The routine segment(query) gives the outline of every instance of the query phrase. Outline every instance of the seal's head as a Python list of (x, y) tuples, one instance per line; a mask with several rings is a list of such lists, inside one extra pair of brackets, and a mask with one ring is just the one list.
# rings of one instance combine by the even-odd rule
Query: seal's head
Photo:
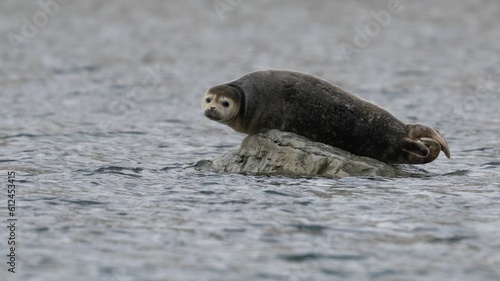
[(243, 97), (238, 87), (228, 84), (221, 84), (223, 85), (218, 85), (211, 88), (204, 94), (202, 105), (203, 112), (206, 117), (212, 120), (231, 126), (240, 112)]

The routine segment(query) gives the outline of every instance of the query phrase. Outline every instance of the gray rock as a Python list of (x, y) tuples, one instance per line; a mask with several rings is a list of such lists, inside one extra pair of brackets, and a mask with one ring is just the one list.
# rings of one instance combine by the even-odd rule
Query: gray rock
[(248, 173), (253, 174), (296, 176), (318, 176), (336, 178), (351, 176), (376, 176), (393, 177), (408, 174), (408, 171), (403, 171), (399, 166), (389, 165), (374, 159), (355, 155), (341, 149), (313, 141), (293, 133), (272, 130), (265, 133), (260, 133), (246, 137), (237, 151), (229, 152), (214, 159), (211, 164), (211, 168), (216, 172)]

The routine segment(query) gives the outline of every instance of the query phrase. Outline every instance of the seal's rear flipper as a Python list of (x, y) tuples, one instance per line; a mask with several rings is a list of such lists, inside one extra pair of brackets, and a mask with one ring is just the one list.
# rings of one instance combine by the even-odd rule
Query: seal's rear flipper
[[(407, 153), (405, 156), (407, 162), (411, 164), (422, 164), (430, 162), (428, 159), (430, 154), (430, 150), (428, 146), (426, 146), (423, 142), (406, 137), (403, 142), (402, 150)], [(439, 155), (439, 149), (438, 152)]]
[[(432, 161), (438, 157), (440, 151), (443, 151), (448, 158), (450, 158), (450, 152), (449, 147), (447, 142), (442, 135), (438, 131), (426, 126), (418, 124), (410, 124), (406, 126), (406, 130), (410, 139), (411, 140), (406, 140), (407, 142), (403, 148), (403, 150), (409, 153), (408, 162), (415, 164), (421, 164), (428, 163)], [(428, 152), (426, 156), (421, 153), (419, 153), (414, 149), (410, 149), (413, 147), (420, 147), (425, 146)]]

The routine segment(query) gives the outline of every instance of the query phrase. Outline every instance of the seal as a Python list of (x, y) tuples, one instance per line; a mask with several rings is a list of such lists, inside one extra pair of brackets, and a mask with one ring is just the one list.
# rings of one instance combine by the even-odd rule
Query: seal
[(387, 111), (376, 105), (349, 93), (341, 88), (318, 77), (298, 72), (282, 70), (264, 70), (249, 73), (233, 81), (214, 86), (203, 95), (202, 107), (205, 117), (229, 126), (239, 132), (251, 135), (273, 129), (295, 133), (310, 139), (343, 149), (357, 155), (370, 157), (390, 164), (424, 164), (435, 160), (442, 150), (449, 159), (450, 153), (448, 143), (438, 130), (419, 124), (405, 124)]

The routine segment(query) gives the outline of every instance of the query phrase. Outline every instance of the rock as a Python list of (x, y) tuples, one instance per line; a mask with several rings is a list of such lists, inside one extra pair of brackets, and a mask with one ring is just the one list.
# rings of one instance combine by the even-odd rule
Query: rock
[(214, 159), (211, 164), (211, 169), (217, 172), (225, 172), (293, 176), (318, 176), (336, 178), (351, 176), (376, 176), (393, 177), (408, 174), (408, 171), (404, 171), (397, 166), (387, 164), (374, 159), (355, 155), (341, 149), (313, 141), (293, 133), (276, 130), (271, 130), (265, 133), (260, 133), (246, 137), (237, 151), (229, 152)]

